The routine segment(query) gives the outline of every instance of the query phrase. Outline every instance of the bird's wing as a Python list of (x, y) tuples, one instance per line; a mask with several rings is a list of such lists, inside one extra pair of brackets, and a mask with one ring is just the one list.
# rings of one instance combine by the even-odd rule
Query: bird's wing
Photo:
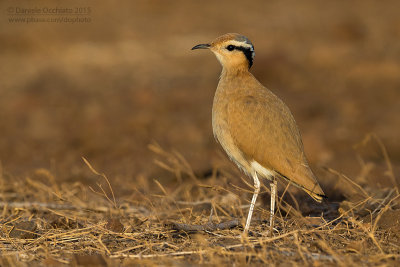
[(288, 107), (276, 96), (265, 89), (256, 94), (238, 95), (232, 98), (228, 105), (228, 124), (230, 128), (230, 133), (235, 143), (242, 152), (245, 157), (250, 161), (254, 160), (266, 168), (274, 171), (302, 188), (312, 196), (311, 193), (324, 195), (322, 189), (320, 188), (316, 179), (308, 165), (304, 152), (300, 133), (298, 129), (295, 121)]

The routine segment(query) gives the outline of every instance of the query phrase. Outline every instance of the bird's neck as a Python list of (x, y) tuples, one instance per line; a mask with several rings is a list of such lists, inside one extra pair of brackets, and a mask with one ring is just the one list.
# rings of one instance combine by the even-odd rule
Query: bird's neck
[(223, 79), (234, 80), (238, 79), (242, 79), (246, 77), (252, 76), (250, 72), (249, 71), (247, 66), (242, 66), (233, 68), (229, 67), (223, 67), (222, 70), (220, 77), (221, 81)]
[(248, 85), (256, 81), (253, 75), (249, 72), (248, 68), (225, 68), (224, 66), (221, 73), (218, 87), (222, 89), (222, 87), (224, 91), (236, 90), (239, 88), (245, 88), (247, 84)]

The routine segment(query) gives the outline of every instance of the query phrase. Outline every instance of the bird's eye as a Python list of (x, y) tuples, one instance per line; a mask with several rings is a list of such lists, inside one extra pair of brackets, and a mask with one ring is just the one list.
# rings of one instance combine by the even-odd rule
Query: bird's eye
[(229, 51), (232, 51), (236, 48), (232, 45), (229, 45), (225, 48)]

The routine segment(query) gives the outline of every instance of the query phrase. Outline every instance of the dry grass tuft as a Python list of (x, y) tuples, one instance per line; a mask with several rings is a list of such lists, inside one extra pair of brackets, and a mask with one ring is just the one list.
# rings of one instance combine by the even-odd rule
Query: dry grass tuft
[[(354, 199), (349, 198), (339, 201), (328, 201), (322, 205), (317, 206), (308, 199), (290, 195), (287, 187), (278, 195), (283, 196), (279, 201), (274, 232), (270, 238), (268, 222), (268, 207), (258, 203), (249, 237), (241, 237), (242, 227), (220, 230), (216, 227), (191, 228), (191, 233), (171, 229), (168, 223), (172, 221), (177, 225), (215, 225), (244, 218), (248, 208), (250, 190), (229, 184), (223, 175), (214, 173), (200, 182), (180, 154), (167, 152), (157, 145), (151, 145), (152, 149), (165, 159), (157, 164), (173, 172), (178, 182), (169, 187), (154, 179), (153, 190), (148, 192), (137, 190), (132, 197), (124, 198), (115, 195), (107, 176), (99, 172), (84, 158), (84, 162), (94, 174), (106, 180), (109, 187), (107, 191), (99, 185), (99, 191), (79, 183), (68, 183), (58, 184), (49, 170), (40, 169), (34, 172), (37, 179), (28, 178), (20, 180), (7, 181), (2, 177), (1, 225), (0, 244), (2, 252), (0, 264), (13, 266), (33, 262), (45, 264), (69, 264), (84, 265), (89, 262), (102, 266), (137, 263), (149, 265), (158, 264), (177, 264), (181, 262), (207, 264), (282, 263), (299, 264), (362, 265), (393, 264), (400, 261), (400, 232), (398, 226), (400, 219), (400, 195), (397, 188), (377, 188), (359, 185), (350, 178), (331, 169), (329, 171), (344, 178), (341, 183), (346, 181), (361, 193)], [(293, 203), (292, 197), (303, 205)], [(136, 188), (142, 187), (137, 183)]]

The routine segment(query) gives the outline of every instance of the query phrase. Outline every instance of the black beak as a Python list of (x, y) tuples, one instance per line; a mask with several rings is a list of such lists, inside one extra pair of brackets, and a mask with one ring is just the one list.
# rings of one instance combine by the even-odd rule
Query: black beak
[(208, 49), (210, 48), (210, 44), (199, 44), (195, 46), (190, 50), (201, 49)]

